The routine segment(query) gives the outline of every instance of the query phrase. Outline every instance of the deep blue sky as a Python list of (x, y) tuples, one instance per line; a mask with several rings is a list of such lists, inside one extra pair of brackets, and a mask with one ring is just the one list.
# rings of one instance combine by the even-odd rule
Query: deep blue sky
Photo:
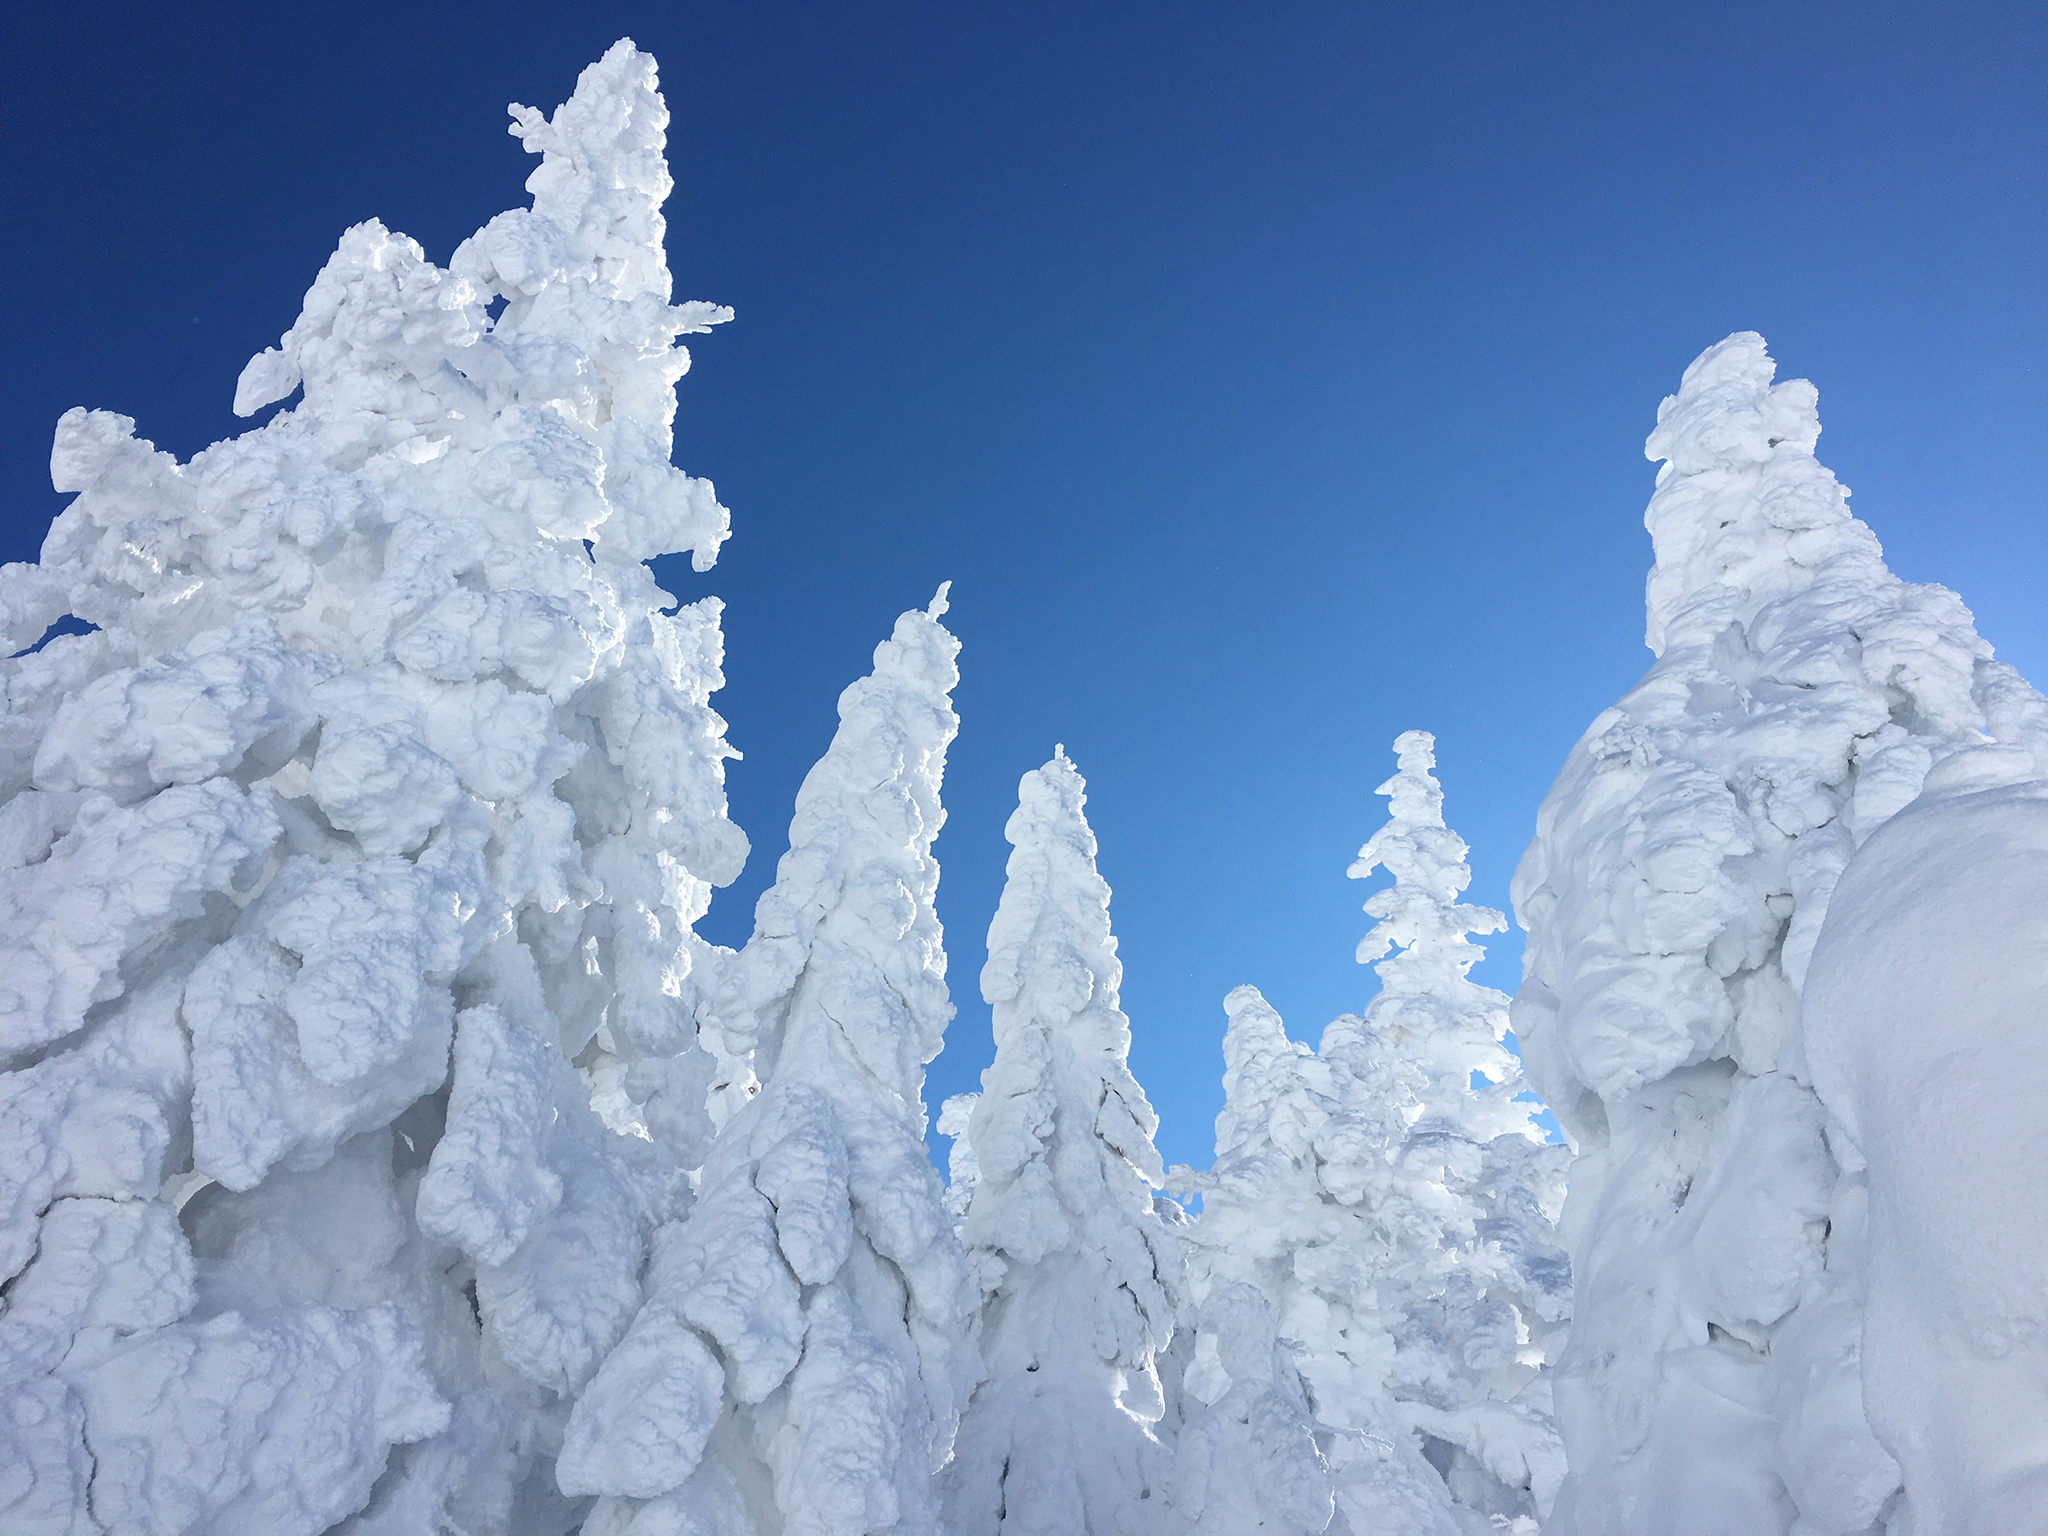
[[(1903, 575), (1957, 587), (2002, 655), (2046, 680), (2048, 340), (2048, 12), (2031, 5), (632, 5), (63, 7), (23, 3), (0, 18), (0, 77), (15, 127), (5, 186), (1, 559), (30, 558), (59, 503), (45, 474), (50, 427), (72, 403), (120, 409), (181, 456), (239, 428), (227, 409), (240, 365), (283, 330), (343, 227), (374, 214), (439, 258), (520, 192), (530, 161), (503, 129), (509, 99), (551, 108), (612, 39), (630, 33), (662, 61), (678, 190), (668, 212), (678, 294), (733, 304), (738, 321), (694, 342), (676, 454), (733, 508), (735, 535), (717, 569), (682, 586), (727, 597), (732, 802), (756, 855), (706, 925), (736, 943), (781, 850), (793, 789), (834, 728), (832, 702), (900, 612), (952, 577), (964, 676), (940, 857), (959, 1017), (928, 1097), (969, 1087), (990, 1053), (977, 980), (1017, 777), (1063, 740), (1086, 776), (1124, 958), (1135, 1067), (1161, 1111), (1168, 1160), (1208, 1161), (1225, 990), (1254, 980), (1305, 1038), (1372, 990), (1349, 954), (1365, 922), (1344, 867), (1378, 820), (1392, 737), (1412, 725), (1437, 732), (1451, 820), (1474, 846), (1475, 898), (1500, 907), (1540, 797), (1582, 727), (1642, 671), (1644, 436), (1686, 362), (1727, 331), (1753, 327), (1822, 392), (1822, 448)], [(1481, 974), (1511, 990), (1519, 936), (1500, 937)]]

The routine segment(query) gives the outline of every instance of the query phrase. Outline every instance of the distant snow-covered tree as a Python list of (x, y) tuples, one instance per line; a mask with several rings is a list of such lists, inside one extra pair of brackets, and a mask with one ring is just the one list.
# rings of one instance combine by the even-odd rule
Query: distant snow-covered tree
[[(1413, 730), (1397, 738), (1398, 772), (1377, 791), (1389, 797), (1389, 821), (1362, 849), (1349, 874), (1361, 879), (1384, 867), (1394, 882), (1368, 899), (1365, 911), (1380, 920), (1359, 944), (1357, 959), (1374, 965), (1382, 988), (1357, 1022), (1341, 1018), (1326, 1031), (1321, 1051), (1362, 1083), (1386, 1082), (1408, 1102), (1380, 1218), (1395, 1240), (1383, 1295), (1397, 1348), (1387, 1382), (1405, 1418), (1426, 1433), (1459, 1502), (1485, 1515), (1524, 1520), (1545, 1511), (1564, 1467), (1537, 1368), (1555, 1356), (1570, 1306), (1569, 1268), (1553, 1232), (1568, 1153), (1537, 1135), (1519, 1062), (1504, 1044), (1510, 1000), (1467, 974), (1484, 953), (1472, 936), (1504, 929), (1504, 915), (1458, 901), (1470, 882), (1466, 843), (1445, 825), (1431, 734)], [(1345, 1361), (1326, 1395), (1341, 1399), (1363, 1362)], [(1329, 1355), (1311, 1354), (1310, 1376), (1347, 1354), (1341, 1342)]]
[(1181, 1244), (1153, 1207), (1163, 1170), (1152, 1140), (1157, 1119), (1129, 1068), (1130, 1026), (1117, 1001), (1121, 973), (1081, 777), (1062, 751), (1021, 781), (1005, 888), (989, 933), (982, 992), (992, 1007), (996, 1050), (965, 1132), (974, 1180), (962, 1230), (982, 1297), (981, 1338), (986, 1374), (965, 1410), (954, 1460), (944, 1475), (946, 1522), (953, 1536), (1153, 1536), (1157, 1532), (1165, 1465), (1153, 1428), (1164, 1408), (1154, 1360), (1173, 1334), (1180, 1300)]
[[(1482, 952), (1470, 937), (1502, 926), (1499, 914), (1457, 902), (1469, 882), (1465, 844), (1443, 824), (1429, 735), (1412, 731), (1399, 739), (1400, 772), (1380, 788), (1392, 801), (1389, 823), (1360, 851), (1355, 877), (1385, 866), (1396, 880), (1366, 903), (1378, 923), (1358, 948), (1360, 962), (1376, 961), (1382, 989), (1364, 1013), (1333, 1020), (1316, 1051), (1288, 1039), (1277, 1013), (1251, 987), (1227, 999), (1226, 1094), (1214, 1171), (1199, 1179), (1204, 1209), (1194, 1228), (1198, 1293), (1221, 1280), (1257, 1289), (1292, 1353), (1335, 1492), (1340, 1530), (1446, 1533), (1496, 1519), (1532, 1530), (1562, 1471), (1540, 1368), (1568, 1307), (1569, 1270), (1550, 1239), (1564, 1153), (1536, 1137), (1514, 1057), (1502, 1046), (1507, 999), (1466, 976)], [(1213, 1372), (1206, 1337), (1197, 1341), (1197, 1377)]]
[(1512, 1017), (1534, 1081), (1578, 1145), (1567, 1208), (1577, 1301), (1555, 1395), (1571, 1470), (1549, 1528), (1562, 1536), (1632, 1536), (1650, 1529), (1718, 1536), (1859, 1536), (1890, 1517), (1902, 1472), (1864, 1417), (1873, 1398), (1860, 1361), (1874, 1350), (1909, 1344), (1863, 1331), (1865, 1177), (1844, 1103), (1833, 1126), (1817, 1095), (1801, 1008), (1807, 968), (1836, 881), (1859, 845), (1930, 784), (1999, 783), (2048, 767), (2048, 704), (1990, 652), (1954, 593), (1894, 578), (1833, 475), (1816, 461), (1816, 391), (1805, 381), (1777, 383), (1761, 336), (1740, 332), (1702, 353), (1661, 408), (1646, 453), (1663, 464), (1645, 516), (1657, 558), (1647, 586), (1650, 672), (1580, 738), (1543, 805), (1513, 893), (1530, 941)]
[(558, 1473), (566, 1493), (601, 1496), (584, 1535), (805, 1536), (847, 1532), (935, 1536), (941, 1528), (933, 1475), (951, 1449), (961, 1401), (976, 1375), (966, 1262), (924, 1145), (923, 1073), (951, 1019), (931, 845), (944, 819), (939, 798), (947, 748), (958, 726), (950, 701), (958, 643), (938, 621), (947, 607), (944, 587), (928, 611), (905, 613), (875, 655), (875, 670), (841, 694), (839, 731), (798, 792), (788, 850), (757, 908), (756, 932), (705, 1006), (723, 1055), (759, 1086), (718, 1131), (693, 1208), (657, 1233), (643, 1304), (570, 1417)]
[(1205, 1175), (1176, 1167), (1169, 1182), (1201, 1190), (1202, 1212), (1189, 1229), (1192, 1343), (1175, 1351), (1182, 1369), (1168, 1532), (1175, 1536), (1222, 1536), (1231, 1530), (1264, 1528), (1279, 1536), (1312, 1536), (1329, 1528), (1333, 1509), (1330, 1471), (1298, 1369), (1298, 1351), (1281, 1336), (1278, 1304), (1294, 1252), (1305, 1251), (1323, 1237), (1309, 1146), (1302, 1059), (1314, 1054), (1287, 1038), (1277, 1016), (1252, 987), (1239, 987), (1225, 1000), (1231, 1023), (1224, 1040), (1226, 1100), (1217, 1120), (1215, 1167)]
[[(516, 106), (514, 132), (540, 157), (530, 207), (494, 218), (442, 267), (373, 220), (347, 232), (281, 343), (249, 363), (234, 403), (246, 415), (304, 388), (297, 407), (180, 465), (107, 412), (67, 412), (51, 455), (54, 484), (77, 495), (53, 525), (39, 563), (0, 570), (0, 637), (18, 654), (66, 612), (99, 626), (0, 663), (0, 1279), (9, 1283), (0, 1332), (0, 1525), (12, 1532), (504, 1532), (566, 1532), (581, 1512), (553, 1493), (552, 1454), (570, 1404), (634, 1314), (647, 1233), (681, 1207), (708, 1128), (701, 1101), (649, 1104), (656, 1141), (606, 1127), (572, 1061), (608, 1084), (647, 1056), (709, 1063), (695, 1042), (692, 922), (746, 852), (724, 809), (717, 602), (670, 608), (643, 561), (679, 549), (709, 567), (729, 522), (709, 487), (669, 466), (680, 336), (728, 317), (711, 304), (671, 304), (660, 207), (670, 188), (653, 60), (620, 42), (550, 119)], [(609, 1091), (622, 1126), (644, 1117)]]

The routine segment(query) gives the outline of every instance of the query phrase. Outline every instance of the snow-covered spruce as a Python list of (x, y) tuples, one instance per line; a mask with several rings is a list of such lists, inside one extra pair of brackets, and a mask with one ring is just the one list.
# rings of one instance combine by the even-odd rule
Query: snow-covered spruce
[[(1214, 1172), (1199, 1179), (1204, 1207), (1192, 1233), (1201, 1325), (1187, 1391), (1217, 1413), (1239, 1389), (1229, 1355), (1263, 1333), (1285, 1340), (1335, 1497), (1339, 1531), (1432, 1533), (1491, 1528), (1495, 1519), (1531, 1531), (1563, 1471), (1540, 1374), (1569, 1305), (1569, 1271), (1551, 1236), (1565, 1153), (1536, 1137), (1515, 1060), (1502, 1044), (1508, 999), (1466, 976), (1482, 952), (1470, 937), (1505, 925), (1499, 914), (1457, 902), (1470, 880), (1465, 843), (1444, 825), (1429, 734), (1411, 731), (1397, 741), (1400, 771), (1379, 789), (1391, 799), (1389, 820), (1350, 869), (1359, 878), (1383, 866), (1396, 878), (1365, 905), (1378, 922), (1357, 948), (1360, 963), (1375, 962), (1382, 989), (1362, 1016), (1344, 1014), (1327, 1028), (1318, 1051), (1288, 1039), (1277, 1013), (1250, 987), (1227, 999), (1226, 1092)], [(1252, 1365), (1267, 1427), (1239, 1408), (1246, 1486), (1281, 1465), (1287, 1390), (1272, 1388), (1265, 1352)], [(1182, 1464), (1190, 1463), (1198, 1417), (1182, 1431)], [(1311, 1487), (1309, 1464), (1295, 1453), (1301, 1489)], [(1275, 1496), (1264, 1489), (1243, 1497), (1248, 1510)]]
[(1557, 1372), (1556, 1403), (1571, 1470), (1549, 1528), (1563, 1536), (1634, 1536), (1649, 1529), (1717, 1536), (1847, 1536), (1877, 1529), (1895, 1506), (1901, 1471), (1864, 1420), (1872, 1386), (1861, 1378), (1865, 1177), (1852, 1141), (1831, 1130), (1814, 1090), (1800, 994), (1833, 887), (1858, 846), (1935, 779), (1998, 782), (2048, 767), (2048, 705), (1982, 643), (1954, 593), (1893, 578), (1870, 531), (1847, 512), (1845, 491), (1812, 454), (1820, 430), (1810, 383), (1777, 383), (1761, 337), (1742, 332), (1705, 351), (1661, 408), (1646, 453), (1664, 462), (1646, 517), (1657, 557), (1648, 585), (1649, 674), (1579, 740), (1545, 803), (1513, 890), (1530, 941), (1513, 1017), (1532, 1079), (1579, 1145), (1564, 1219), (1577, 1285), (1571, 1339)]
[(620, 42), (551, 119), (516, 106), (514, 131), (540, 159), (529, 208), (496, 217), (441, 267), (374, 221), (348, 231), (280, 344), (249, 363), (235, 399), (243, 415), (304, 389), (299, 405), (181, 465), (106, 412), (67, 412), (51, 455), (54, 484), (75, 494), (33, 564), (0, 570), (4, 650), (19, 653), (67, 611), (99, 626), (0, 663), (0, 1280), (9, 1281), (0, 1329), (0, 1525), (12, 1532), (470, 1532), (567, 1530), (579, 1513), (553, 1492), (553, 1454), (569, 1405), (634, 1314), (646, 1234), (677, 1211), (706, 1130), (701, 1090), (646, 1105), (656, 1142), (606, 1128), (571, 1060), (614, 1084), (644, 1055), (679, 1060), (663, 1080), (711, 1079), (694, 1039), (691, 923), (746, 852), (724, 809), (717, 602), (670, 613), (642, 560), (680, 549), (708, 568), (728, 528), (711, 488), (668, 465), (681, 335), (727, 317), (710, 304), (671, 305), (660, 206), (670, 189), (653, 61)]
[(996, 1050), (963, 1137), (972, 1183), (962, 1231), (981, 1295), (981, 1345), (986, 1374), (963, 1414), (956, 1455), (943, 1477), (947, 1530), (957, 1536), (1155, 1536), (1166, 1467), (1152, 1428), (1165, 1409), (1154, 1361), (1173, 1333), (1180, 1300), (1181, 1244), (1153, 1208), (1163, 1170), (1152, 1140), (1157, 1119), (1128, 1066), (1130, 1027), (1117, 1002), (1121, 971), (1108, 917), (1109, 888), (1095, 867), (1096, 841), (1083, 815), (1084, 781), (1061, 750), (1045, 766), (1025, 775), (1005, 834), (1013, 846), (1000, 905), (990, 928), (981, 992), (992, 1007)]
[(943, 821), (940, 780), (957, 721), (950, 702), (958, 643), (938, 621), (947, 605), (943, 586), (928, 611), (905, 613), (875, 655), (875, 671), (840, 695), (838, 733), (802, 785), (776, 883), (759, 900), (755, 934), (705, 1006), (738, 1077), (749, 1060), (759, 1089), (726, 1120), (711, 1150), (694, 1208), (656, 1235), (645, 1303), (573, 1412), (558, 1472), (567, 1493), (602, 1494), (584, 1536), (831, 1536), (852, 1532), (935, 1536), (941, 1528), (932, 1475), (950, 1452), (961, 1400), (976, 1376), (966, 1261), (924, 1146), (923, 1073), (950, 1019), (931, 844)]

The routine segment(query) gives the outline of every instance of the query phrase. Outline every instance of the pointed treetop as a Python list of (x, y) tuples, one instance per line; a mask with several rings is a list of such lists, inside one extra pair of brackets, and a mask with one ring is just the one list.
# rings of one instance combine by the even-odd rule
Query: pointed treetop
[(1661, 656), (1677, 625), (1687, 640), (1710, 639), (1734, 620), (1747, 621), (1762, 604), (1811, 586), (1822, 563), (1842, 556), (1881, 572), (1881, 552), (1873, 534), (1847, 511), (1847, 492), (1813, 456), (1820, 430), (1815, 387), (1805, 379), (1773, 384), (1776, 367), (1760, 334), (1740, 331), (1708, 349), (1685, 370), (1678, 393), (1662, 401), (1645, 456), (1664, 463), (1645, 517), (1657, 560), (1647, 584), (1646, 643)]
[[(1016, 998), (1055, 945), (1096, 978), (1096, 995), (1104, 989), (1112, 1007), (1120, 974), (1108, 918), (1109, 887), (1094, 866), (1097, 844), (1085, 818), (1086, 785), (1073, 764), (1060, 752), (1040, 768), (1023, 775), (1019, 784), (1019, 804), (1004, 828), (1013, 850), (1007, 865), (1006, 884), (988, 935), (989, 958), (980, 981), (985, 1000), (993, 1004)], [(1091, 994), (1080, 985), (1085, 978), (1077, 974), (1068, 977), (1074, 996), (1061, 999), (1069, 1013), (1086, 1005)]]
[[(1128, 1067), (1130, 1026), (1118, 1003), (1121, 969), (1109, 917), (1110, 889), (1094, 864), (1098, 845), (1084, 815), (1085, 781), (1063, 754), (1021, 777), (1018, 806), (1004, 830), (1013, 847), (997, 912), (990, 926), (981, 993), (992, 1006), (997, 1055), (985, 1078), (974, 1134), (985, 1187), (992, 1190), (1045, 1152), (1050, 1123), (1015, 1123), (1022, 1101), (1044, 1093), (1071, 1094), (1069, 1136), (1084, 1126), (1147, 1184), (1157, 1186), (1164, 1174), (1152, 1139), (1157, 1117)], [(1068, 1077), (1069, 1064), (1080, 1064), (1080, 1078)]]
[(626, 300), (648, 292), (666, 303), (672, 286), (661, 247), (666, 226), (659, 210), (674, 188), (664, 152), (669, 113), (659, 92), (656, 61), (622, 38), (597, 62), (583, 69), (572, 97), (548, 117), (536, 108), (514, 103), (508, 109), (514, 121), (507, 131), (543, 160), (527, 181), (535, 215), (554, 222), (578, 244), (593, 247), (616, 286), (615, 296)]
[(840, 724), (825, 755), (811, 768), (797, 794), (786, 852), (778, 863), (776, 881), (757, 901), (755, 935), (712, 1008), (725, 1055), (737, 1059), (758, 1050), (754, 1068), (765, 1082), (784, 1069), (831, 1076), (840, 1058), (831, 1050), (803, 1050), (784, 1061), (783, 1024), (844, 1031), (824, 1008), (790, 1010), (808, 965), (852, 948), (869, 956), (877, 1015), (893, 1026), (864, 1025), (858, 1052), (922, 1130), (922, 1065), (935, 1054), (954, 1011), (945, 987), (945, 959), (934, 901), (940, 869), (930, 849), (946, 817), (940, 794), (947, 752), (959, 724), (949, 695), (958, 681), (958, 640), (928, 611), (912, 609), (898, 616), (891, 637), (876, 647), (873, 672), (843, 689), (838, 702)]
[(1425, 991), (1447, 979), (1460, 980), (1483, 953), (1467, 936), (1505, 929), (1506, 917), (1490, 909), (1456, 903), (1470, 882), (1466, 843), (1443, 823), (1441, 786), (1432, 774), (1434, 738), (1429, 732), (1409, 731), (1396, 740), (1399, 771), (1375, 791), (1390, 798), (1390, 819), (1363, 847), (1347, 874), (1364, 879), (1383, 866), (1394, 876), (1394, 885), (1371, 896), (1363, 910), (1380, 920), (1358, 944), (1357, 962), (1370, 965), (1398, 945), (1404, 952), (1375, 967), (1387, 991)]

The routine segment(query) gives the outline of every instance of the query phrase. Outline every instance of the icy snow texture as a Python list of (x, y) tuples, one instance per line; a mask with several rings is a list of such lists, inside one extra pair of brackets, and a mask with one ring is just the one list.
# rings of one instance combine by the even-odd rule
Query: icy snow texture
[(875, 671), (840, 695), (838, 733), (799, 791), (787, 851), (757, 907), (756, 931), (705, 1005), (733, 1081), (753, 1094), (729, 1114), (704, 1167), (696, 1206), (657, 1234), (644, 1305), (571, 1416), (559, 1472), (565, 1493), (602, 1495), (591, 1528), (605, 1532), (698, 1532), (710, 1536), (829, 1536), (940, 1531), (932, 1476), (951, 1448), (960, 1400), (976, 1375), (965, 1259), (924, 1146), (923, 1072), (951, 1019), (931, 844), (944, 820), (939, 798), (946, 750), (958, 727), (950, 702), (958, 643), (941, 625), (945, 588), (927, 611), (905, 613), (875, 655)]
[(943, 1477), (950, 1536), (1149, 1536), (1157, 1529), (1165, 1466), (1152, 1426), (1165, 1410), (1154, 1361), (1173, 1333), (1181, 1298), (1181, 1245), (1153, 1208), (1163, 1170), (1152, 1140), (1157, 1118), (1128, 1067), (1131, 1026), (1117, 1003), (1122, 970), (1109, 926), (1109, 887), (1095, 868), (1096, 841), (1084, 817), (1084, 781), (1062, 751), (1023, 779), (1006, 835), (1012, 845), (1005, 888), (990, 930), (981, 991), (992, 1008), (996, 1050), (964, 1136), (973, 1184), (962, 1231), (981, 1294), (981, 1347), (987, 1374), (964, 1411), (955, 1458)]
[(51, 455), (53, 483), (75, 494), (34, 564), (0, 569), (0, 650), (18, 652), (67, 611), (100, 627), (0, 662), (0, 1282), (0, 1526), (11, 1532), (506, 1532), (565, 1531), (579, 1514), (548, 1487), (568, 1405), (634, 1315), (647, 1234), (688, 1199), (680, 1174), (710, 1133), (702, 1094), (607, 1101), (622, 1123), (644, 1117), (667, 1146), (606, 1128), (571, 1060), (613, 1083), (655, 1058), (660, 1086), (713, 1075), (695, 1036), (694, 920), (746, 853), (724, 810), (716, 600), (672, 613), (642, 560), (686, 548), (707, 568), (728, 528), (711, 488), (668, 465), (681, 336), (727, 316), (711, 305), (671, 305), (659, 207), (670, 189), (653, 61), (620, 42), (550, 120), (516, 107), (514, 132), (541, 158), (530, 207), (496, 217), (441, 268), (374, 220), (346, 232), (288, 333), (244, 370), (235, 405), (245, 415), (304, 388), (297, 407), (180, 465), (108, 412), (66, 412)]
[[(1279, 1016), (1252, 987), (1227, 998), (1226, 1105), (1218, 1120), (1216, 1169), (1198, 1179), (1204, 1208), (1192, 1231), (1199, 1328), (1187, 1390), (1209, 1413), (1192, 1413), (1181, 1437), (1181, 1466), (1226, 1440), (1248, 1490), (1233, 1497), (1246, 1510), (1279, 1497), (1252, 1484), (1297, 1466), (1287, 1507), (1309, 1511), (1316, 1476), (1334, 1495), (1340, 1530), (1437, 1535), (1507, 1523), (1532, 1531), (1562, 1472), (1540, 1367), (1569, 1305), (1569, 1270), (1549, 1238), (1564, 1152), (1536, 1139), (1513, 1056), (1501, 1045), (1508, 999), (1466, 976), (1482, 952), (1469, 936), (1503, 927), (1501, 915), (1456, 901), (1469, 883), (1465, 843), (1443, 824), (1430, 735), (1411, 731), (1397, 741), (1400, 771), (1379, 789), (1391, 799), (1389, 821), (1361, 851), (1354, 877), (1384, 866), (1396, 879), (1365, 904), (1378, 923), (1357, 949), (1361, 962), (1376, 961), (1382, 989), (1364, 1013), (1334, 1020), (1316, 1051), (1287, 1038)], [(1317, 1474), (1299, 1449), (1310, 1419), (1328, 1469)]]
[(2048, 952), (2048, 780), (1981, 788), (1936, 770), (1921, 798), (1877, 831), (1849, 864), (1834, 892), (1806, 982), (1805, 1023), (1816, 1088), (1846, 1134), (1845, 1183), (1868, 1187), (1864, 1240), (1863, 1395), (1874, 1430), (1904, 1472), (1904, 1531), (2029, 1533), (2048, 1528), (2048, 1190), (2034, 1174), (2048, 1154), (2048, 1062), (2039, 1045), (2048, 992), (2040, 957)]
[(1646, 453), (1664, 462), (1646, 517), (1657, 559), (1648, 583), (1648, 640), (1658, 659), (1640, 683), (1588, 728), (1548, 796), (1513, 887), (1517, 911), (1531, 935), (1513, 1017), (1531, 1078), (1579, 1146), (1563, 1223), (1575, 1274), (1576, 1310), (1554, 1393), (1571, 1470), (1549, 1528), (1563, 1536), (1847, 1535), (1879, 1528), (1900, 1473), (1865, 1421), (1859, 1377), (1864, 1195), (1815, 1095), (1800, 995), (1832, 890), (1857, 847), (1938, 776), (1995, 783), (2048, 768), (2048, 704), (1990, 653), (1952, 592), (1891, 577), (1872, 533), (1846, 510), (1846, 492), (1816, 460), (1816, 391), (1804, 380), (1777, 384), (1761, 337), (1742, 332), (1705, 351), (1662, 407)]

